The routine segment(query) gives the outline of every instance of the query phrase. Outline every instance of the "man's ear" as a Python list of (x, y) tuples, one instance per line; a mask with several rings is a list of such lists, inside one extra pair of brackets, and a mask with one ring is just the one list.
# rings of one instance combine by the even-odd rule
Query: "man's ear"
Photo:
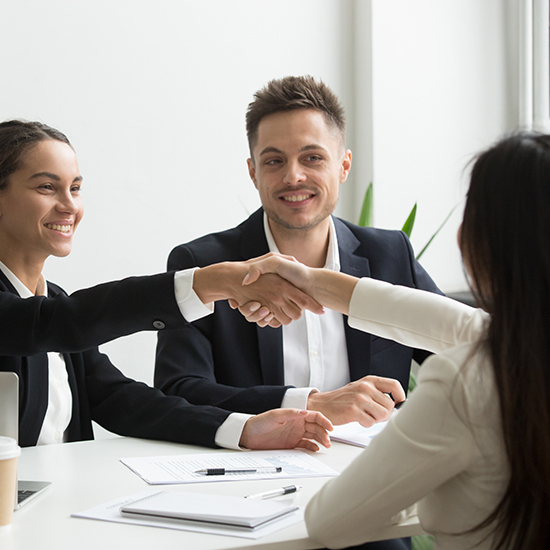
[(258, 187), (256, 179), (256, 171), (255, 166), (253, 161), (250, 157), (247, 161), (249, 175), (256, 189), (258, 189)]
[(352, 162), (352, 152), (348, 148), (345, 152), (342, 158), (341, 164), (340, 179), (341, 184), (345, 182), (349, 174), (351, 168)]

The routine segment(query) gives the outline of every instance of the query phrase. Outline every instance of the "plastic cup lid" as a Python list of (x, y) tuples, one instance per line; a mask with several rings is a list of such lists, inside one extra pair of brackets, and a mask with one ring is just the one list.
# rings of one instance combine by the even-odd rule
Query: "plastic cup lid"
[(0, 460), (11, 459), (20, 456), (21, 450), (16, 441), (12, 438), (0, 436)]

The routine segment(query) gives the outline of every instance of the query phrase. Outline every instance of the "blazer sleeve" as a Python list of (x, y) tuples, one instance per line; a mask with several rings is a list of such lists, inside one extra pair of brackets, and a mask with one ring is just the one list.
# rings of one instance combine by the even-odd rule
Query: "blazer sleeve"
[(465, 469), (478, 454), (475, 438), (464, 419), (464, 414), (458, 411), (452, 393), (460, 394), (461, 390), (455, 382), (458, 366), (456, 362), (438, 355), (429, 358), (422, 370), (422, 379), (401, 411), (339, 477), (331, 480), (313, 497), (306, 508), (305, 519), (308, 533), (313, 540), (329, 548), (342, 548), (359, 544), (376, 534), (380, 529), (399, 522), (411, 506)]
[[(84, 384), (78, 384), (79, 388), (84, 387), (85, 395), (80, 395), (80, 414), (84, 423), (88, 423), (85, 410), (89, 408), (90, 419), (95, 421), (105, 428), (120, 435), (198, 445), (216, 448), (215, 437), (218, 428), (226, 420), (230, 413), (215, 407), (191, 405), (182, 398), (165, 396), (162, 392), (143, 383), (127, 378), (111, 363), (107, 356), (101, 353), (96, 348), (78, 355), (73, 363), (82, 360), (85, 379)], [(78, 367), (74, 370), (82, 372)]]
[[(214, 314), (193, 323), (178, 331), (164, 331), (158, 335), (154, 384), (168, 395), (180, 396), (197, 405), (210, 405), (236, 412), (258, 414), (280, 406), (288, 386), (264, 384), (261, 371), (255, 325), (248, 323), (238, 312), (231, 310), (226, 303), (218, 303)], [(202, 267), (207, 264), (197, 260), (189, 247), (182, 245), (173, 250), (168, 260), (168, 270), (185, 269), (197, 266)], [(210, 257), (208, 264), (229, 259)]]
[[(437, 286), (433, 280), (416, 258), (410, 240), (404, 232), (400, 231), (399, 233), (405, 241), (407, 248), (411, 269), (413, 283), (413, 287), (420, 290), (424, 290), (436, 294), (443, 295), (442, 291)], [(411, 346), (414, 347), (413, 358), (417, 363), (422, 364), (425, 359), (430, 355), (430, 352), (420, 347)]]
[(107, 283), (75, 292), (68, 296), (58, 288), (58, 295), (51, 298), (41, 297), (21, 298), (8, 291), (0, 292), (0, 355), (32, 355), (48, 351), (69, 352), (81, 351), (120, 337), (144, 330), (172, 329), (181, 328), (187, 324), (179, 311), (174, 294), (173, 272), (158, 275), (128, 278), (120, 281)]
[(351, 327), (416, 348), (421, 348), (431, 352), (438, 353), (455, 346), (476, 341), (482, 337), (489, 318), (488, 314), (480, 309), (474, 308), (437, 294), (363, 277), (357, 284), (351, 297), (348, 322)]

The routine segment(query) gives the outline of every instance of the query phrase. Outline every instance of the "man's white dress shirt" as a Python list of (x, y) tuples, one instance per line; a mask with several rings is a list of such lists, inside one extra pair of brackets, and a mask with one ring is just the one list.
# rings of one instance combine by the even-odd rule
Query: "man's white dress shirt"
[[(295, 386), (285, 393), (281, 407), (306, 409), (308, 397), (312, 391), (329, 391), (342, 387), (350, 382), (349, 367), (343, 317), (341, 313), (326, 309), (324, 314), (318, 315), (305, 310), (299, 320), (283, 326), (283, 342), (284, 384)], [(340, 271), (340, 264), (337, 237), (333, 221), (331, 216), (330, 220), (329, 241), (325, 268), (335, 271)], [(269, 226), (268, 218), (264, 212), (264, 228), (270, 252), (279, 252)]]

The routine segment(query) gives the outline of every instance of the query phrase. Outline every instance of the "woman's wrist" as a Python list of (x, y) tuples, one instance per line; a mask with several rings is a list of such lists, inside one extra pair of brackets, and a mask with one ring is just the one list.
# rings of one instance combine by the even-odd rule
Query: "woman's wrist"
[(194, 278), (193, 289), (203, 303), (207, 303), (232, 298), (236, 295), (235, 288), (242, 285), (242, 280), (246, 273), (246, 269), (242, 263), (238, 262), (223, 262), (200, 268), (195, 271)]
[(349, 312), (349, 306), (353, 291), (359, 279), (350, 275), (325, 269), (316, 269), (310, 268), (311, 292), (311, 296), (323, 306), (347, 315)]

